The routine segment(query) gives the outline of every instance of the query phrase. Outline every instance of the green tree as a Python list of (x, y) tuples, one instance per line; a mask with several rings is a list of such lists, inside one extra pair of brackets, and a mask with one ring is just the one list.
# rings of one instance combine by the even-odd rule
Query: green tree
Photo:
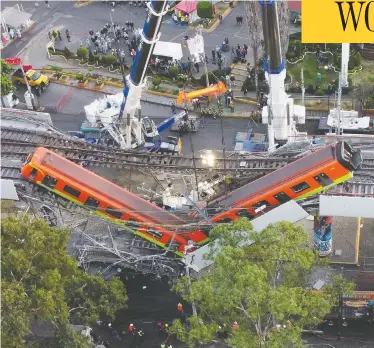
[[(229, 335), (226, 341), (229, 345), (237, 348), (252, 347), (302, 347), (301, 332), (302, 328), (313, 327), (330, 311), (335, 302), (335, 297), (329, 292), (320, 293), (305, 289), (307, 276), (311, 269), (319, 260), (315, 252), (305, 247), (308, 240), (307, 233), (300, 227), (287, 222), (270, 225), (259, 233), (255, 233), (250, 222), (246, 218), (235, 220), (232, 224), (219, 225), (210, 232), (211, 241), (219, 239), (221, 247), (218, 249), (213, 241), (207, 257), (211, 259), (216, 255), (211, 271), (188, 286), (188, 279), (183, 279), (178, 283), (177, 290), (185, 300), (196, 305), (198, 316), (188, 319), (191, 328), (187, 331), (179, 320), (174, 322), (171, 331), (176, 333), (177, 337), (192, 347), (197, 343), (204, 343), (220, 337), (219, 331), (227, 331)], [(232, 326), (235, 321), (239, 324), (240, 330), (233, 330)], [(276, 325), (281, 325), (283, 329), (278, 329)]]
[(117, 62), (117, 58), (113, 55), (108, 55), (106, 58), (106, 63), (109, 65), (111, 65)]
[(76, 74), (76, 78), (79, 82), (83, 82), (84, 80), (84, 76), (82, 72), (80, 72)]
[(316, 96), (323, 96), (325, 94), (323, 89), (319, 88), (315, 93)]
[(173, 66), (169, 67), (169, 74), (172, 78), (176, 78), (177, 77), (179, 73), (179, 69), (177, 67)]
[(197, 5), (197, 13), (200, 18), (213, 18), (213, 6), (211, 2), (209, 1), (199, 1)]
[(65, 57), (66, 58), (68, 59), (72, 57), (73, 55), (73, 54), (69, 48), (67, 47), (65, 47), (63, 51), (63, 53)]
[(87, 58), (88, 54), (88, 49), (85, 47), (81, 47), (79, 48), (78, 48), (76, 53), (79, 59), (80, 58), (81, 60), (85, 60)]
[(44, 220), (33, 220), (27, 217), (10, 217), (0, 223), (2, 232), (1, 239), (2, 248), (1, 261), (2, 266), (1, 281), (1, 297), (2, 315), (1, 319), (2, 335), (2, 343), (4, 347), (22, 347), (22, 339), (29, 331), (32, 320), (53, 322), (57, 333), (64, 329), (72, 317), (81, 324), (92, 324), (99, 319), (112, 320), (116, 311), (126, 307), (127, 297), (125, 288), (121, 281), (116, 278), (109, 282), (104, 282), (100, 276), (90, 276), (77, 267), (77, 262), (66, 254), (66, 249), (69, 233), (66, 229), (50, 228)]
[(156, 89), (161, 83), (161, 78), (159, 77), (155, 77), (152, 81), (152, 83), (155, 87)]
[(6, 63), (4, 59), (1, 59), (1, 96), (4, 96), (10, 94), (13, 90), (14, 92), (15, 88), (13, 84), (9, 75), (13, 70), (11, 66), (10, 65)]
[(349, 282), (344, 278), (340, 275), (339, 275), (332, 277), (332, 282), (324, 288), (324, 291), (330, 295), (333, 301), (334, 305), (338, 305), (339, 301), (339, 300), (343, 294), (348, 295), (354, 294), (353, 293), (353, 291), (355, 287), (355, 283), (351, 282)]
[(359, 104), (359, 107), (363, 115), (366, 104), (373, 96), (374, 94), (374, 83), (370, 81), (370, 79), (367, 80), (363, 80), (358, 84), (354, 86), (352, 91), (351, 94), (356, 100)]
[(90, 49), (89, 54), (89, 58), (88, 59), (90, 63), (94, 63), (95, 62), (95, 58), (92, 51)]

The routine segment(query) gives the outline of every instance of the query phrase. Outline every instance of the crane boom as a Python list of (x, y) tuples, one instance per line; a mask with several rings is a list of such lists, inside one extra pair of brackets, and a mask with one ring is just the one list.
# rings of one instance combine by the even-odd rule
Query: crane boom
[(191, 99), (199, 97), (205, 95), (212, 95), (219, 96), (226, 92), (228, 90), (223, 82), (219, 81), (217, 84), (203, 89), (190, 92), (188, 92), (180, 91), (177, 100), (177, 104), (181, 104), (186, 101), (190, 101)]
[(269, 92), (267, 105), (265, 105), (262, 111), (262, 122), (268, 125), (269, 152), (275, 150), (275, 140), (279, 143), (291, 142), (295, 140), (295, 135), (298, 134), (295, 123), (305, 123), (305, 107), (299, 105), (295, 105), (293, 99), (288, 96), (285, 89), (286, 67), (281, 48), (280, 33), (276, 0), (264, 0), (259, 2), (261, 6), (263, 29), (263, 33), (265, 45), (265, 54), (266, 58), (264, 64), (265, 75), (269, 86)]
[(120, 110), (119, 117), (119, 129), (125, 140), (124, 147), (129, 148), (133, 147), (132, 140), (132, 135), (135, 135), (136, 142), (135, 146), (140, 145), (142, 141), (141, 121), (135, 118), (135, 113), (141, 109), (140, 100), (142, 90), (145, 80), (147, 67), (154, 48), (155, 44), (159, 39), (160, 35), (159, 33), (163, 17), (167, 12), (167, 0), (151, 0), (147, 5), (149, 10), (141, 35), (141, 41), (137, 51), (130, 75), (126, 76), (126, 86), (123, 92), (124, 93), (123, 100)]

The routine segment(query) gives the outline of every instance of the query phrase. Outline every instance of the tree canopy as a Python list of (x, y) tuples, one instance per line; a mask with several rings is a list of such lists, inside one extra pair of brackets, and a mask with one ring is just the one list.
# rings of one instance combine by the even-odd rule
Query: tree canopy
[(12, 82), (10, 77), (7, 75), (11, 73), (13, 69), (10, 65), (6, 63), (4, 59), (1, 59), (1, 96), (3, 96), (7, 95), (13, 91), (15, 90), (15, 88)]
[(9, 217), (1, 223), (2, 236), (1, 234), (2, 252), (1, 256), (2, 270), (1, 276), (2, 310), (1, 324), (2, 330), (2, 342), (5, 347), (21, 347), (23, 337), (30, 332), (30, 327), (33, 320), (53, 322), (56, 329), (56, 348), (61, 337), (66, 337), (74, 341), (78, 336), (73, 333), (60, 335), (58, 334), (67, 330), (71, 318), (80, 324), (90, 324), (100, 320), (114, 320), (115, 312), (126, 307), (127, 299), (126, 289), (118, 277), (109, 282), (105, 282), (100, 276), (91, 276), (79, 269), (76, 261), (67, 255), (66, 248), (69, 235), (68, 230), (49, 227), (45, 221), (26, 217)]
[(199, 1), (197, 5), (197, 13), (200, 18), (213, 18), (214, 13), (213, 12), (213, 6), (211, 2), (209, 1)]
[[(270, 225), (259, 233), (253, 232), (251, 224), (246, 218), (236, 220), (231, 224), (220, 224), (212, 230), (210, 236), (212, 240), (219, 239), (221, 246), (219, 250), (212, 247), (207, 257), (211, 258), (216, 255), (212, 269), (201, 278), (192, 282), (189, 288), (187, 279), (182, 279), (177, 286), (177, 290), (185, 300), (196, 305), (198, 316), (188, 318), (185, 326), (179, 319), (174, 322), (171, 331), (176, 333), (178, 338), (192, 347), (197, 343), (207, 343), (213, 340), (224, 340), (235, 348), (258, 347), (302, 347), (301, 329), (314, 327), (329, 312), (336, 302), (333, 291), (321, 293), (305, 289), (308, 273), (318, 261), (318, 256), (313, 250), (306, 248), (308, 239), (307, 233), (300, 227), (287, 222)], [(340, 279), (339, 293), (344, 289), (351, 289), (353, 285), (348, 285), (344, 280)], [(238, 323), (239, 329), (233, 327), (234, 322)]]
[(359, 84), (355, 85), (353, 90), (351, 93), (354, 98), (359, 102), (361, 106), (361, 110), (368, 108), (370, 108), (373, 104), (374, 96), (373, 98), (374, 92), (374, 83), (373, 79), (369, 78), (369, 79), (361, 81)]

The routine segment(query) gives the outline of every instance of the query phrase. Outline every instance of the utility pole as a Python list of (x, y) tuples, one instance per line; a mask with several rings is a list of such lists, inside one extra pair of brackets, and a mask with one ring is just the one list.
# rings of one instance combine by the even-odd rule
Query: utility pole
[[(187, 256), (187, 254), (188, 246), (185, 246), (184, 254), (185, 256), (184, 258), (185, 262), (186, 278), (187, 276), (188, 285), (190, 293), (191, 293), (192, 284), (191, 281), (189, 270), (191, 263), (192, 262), (189, 262), (186, 256)], [(197, 310), (193, 298), (191, 304), (194, 317), (195, 316), (197, 316)]]
[(302, 100), (302, 105), (305, 106), (305, 91), (304, 80), (304, 76), (303, 69), (301, 69), (301, 84)]
[[(201, 58), (203, 58), (204, 68), (206, 80), (206, 86), (209, 87), (209, 81), (208, 72), (207, 63), (205, 59), (205, 53), (203, 53), (203, 57)], [(201, 37), (203, 37), (202, 34), (202, 30), (200, 25), (200, 27), (198, 33)], [(204, 47), (203, 51), (205, 52), (205, 44)]]
[(222, 141), (223, 159), (224, 168), (225, 186), (225, 194), (227, 194), (228, 190), (228, 184), (226, 180), (226, 162), (225, 157), (226, 159), (225, 152), (225, 144), (223, 128), (223, 118), (221, 114), (220, 116), (221, 134), (222, 140), (220, 141)]
[(192, 157), (194, 170), (195, 182), (196, 188), (197, 198), (199, 201), (199, 195), (198, 180), (196, 166), (196, 162), (194, 148), (191, 133), (192, 132), (188, 131), (191, 145)]
[(113, 21), (111, 12), (114, 12), (114, 8), (113, 10), (112, 8), (110, 14), (109, 12), (112, 26), (112, 31), (115, 39), (116, 34), (115, 33), (114, 26), (114, 22)]
[(339, 73), (338, 92), (337, 105), (336, 112), (337, 110), (337, 115), (338, 121), (337, 119), (338, 124), (336, 134), (339, 136), (343, 134), (343, 128), (341, 122), (342, 122), (341, 113), (341, 105), (342, 87), (342, 73)]

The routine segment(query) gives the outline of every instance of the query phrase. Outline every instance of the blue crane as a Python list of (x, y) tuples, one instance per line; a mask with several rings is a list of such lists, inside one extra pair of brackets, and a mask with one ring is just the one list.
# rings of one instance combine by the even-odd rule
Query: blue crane
[(123, 101), (120, 109), (119, 118), (119, 130), (123, 138), (124, 142), (122, 147), (129, 148), (133, 147), (132, 141), (135, 137), (136, 147), (142, 143), (142, 126), (140, 119), (136, 119), (135, 115), (141, 108), (140, 103), (140, 99), (146, 76), (146, 72), (154, 47), (160, 36), (160, 30), (163, 16), (168, 13), (167, 0), (160, 1), (152, 0), (147, 5), (149, 10), (141, 35), (141, 41), (137, 51), (130, 75), (126, 76), (126, 86), (123, 93)]

